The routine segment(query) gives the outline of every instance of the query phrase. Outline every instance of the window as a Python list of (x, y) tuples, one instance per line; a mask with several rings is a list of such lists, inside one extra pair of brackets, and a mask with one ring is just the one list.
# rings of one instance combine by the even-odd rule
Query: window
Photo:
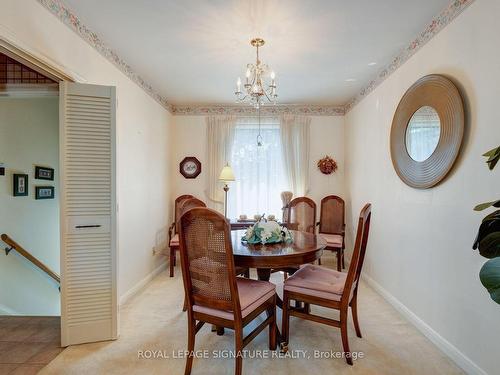
[(231, 163), (236, 179), (231, 185), (228, 195), (228, 218), (236, 218), (243, 214), (251, 218), (257, 214), (274, 214), (277, 218), (281, 218), (281, 204), (280, 192), (287, 190), (286, 177), (284, 172), (279, 123), (279, 118), (267, 118), (261, 119), (261, 132), (263, 143), (262, 147), (257, 147), (258, 123), (258, 118), (240, 118), (237, 123), (231, 157)]

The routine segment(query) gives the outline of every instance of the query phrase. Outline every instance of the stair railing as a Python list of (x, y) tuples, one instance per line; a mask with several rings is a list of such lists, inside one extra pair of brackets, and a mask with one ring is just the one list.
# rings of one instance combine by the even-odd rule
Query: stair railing
[(59, 284), (60, 284), (60, 276), (26, 250), (20, 245), (6, 234), (2, 234), (0, 239), (4, 242), (9, 246), (4, 249), (7, 256), (13, 250), (14, 250), (44, 272)]

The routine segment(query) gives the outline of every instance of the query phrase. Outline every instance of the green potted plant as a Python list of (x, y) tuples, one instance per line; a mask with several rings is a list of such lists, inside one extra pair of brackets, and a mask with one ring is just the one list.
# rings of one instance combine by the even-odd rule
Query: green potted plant
[[(482, 267), (479, 274), (481, 282), (488, 291), (491, 297), (496, 303), (500, 304), (500, 210), (496, 210), (488, 215), (483, 219), (478, 231), (476, 238), (473, 245), (474, 250), (478, 249), (480, 254), (484, 257), (489, 259)], [(489, 151), (483, 155), (488, 158), (486, 162), (490, 170), (494, 169), (500, 158), (500, 146)], [(489, 202), (477, 205), (473, 210), (480, 211), (493, 207), (500, 208), (500, 200)]]

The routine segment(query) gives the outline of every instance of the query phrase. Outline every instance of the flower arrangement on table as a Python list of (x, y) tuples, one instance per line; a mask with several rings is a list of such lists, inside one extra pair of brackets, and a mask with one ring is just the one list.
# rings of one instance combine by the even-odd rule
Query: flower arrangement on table
[(276, 221), (272, 220), (266, 220), (263, 215), (254, 225), (249, 227), (246, 231), (245, 236), (242, 237), (242, 241), (246, 242), (250, 244), (269, 244), (285, 242), (293, 242), (293, 236), (291, 232), (286, 228), (279, 225)]

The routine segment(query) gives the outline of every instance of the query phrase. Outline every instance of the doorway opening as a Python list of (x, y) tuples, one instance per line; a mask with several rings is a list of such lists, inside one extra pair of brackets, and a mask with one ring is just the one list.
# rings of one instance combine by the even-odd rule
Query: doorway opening
[[(6, 67), (0, 71), (4, 77), (4, 83), (0, 83), (0, 98), (12, 107), (14, 100), (21, 108), (30, 99), (39, 103), (42, 111), (50, 112), (56, 120), (50, 131), (41, 132), (41, 127), (22, 129), (44, 117), (40, 112), (18, 121), (18, 126), (12, 126), (13, 121), (3, 121), (8, 116), (0, 114), (0, 126), (11, 129), (9, 134), (0, 135), (6, 151), (0, 150), (1, 171), (5, 171), (0, 179), (2, 197), (20, 205), (33, 203), (58, 204), (56, 216), (51, 220), (39, 210), (30, 210), (29, 220), (24, 216), (12, 225), (14, 214), (1, 210), (0, 233), (6, 234), (2, 238), (10, 261), (21, 260), (23, 265), (57, 290), (59, 305), (50, 304), (50, 316), (56, 316), (60, 322), (60, 346), (65, 346), (98, 341), (113, 340), (118, 337), (117, 249), (116, 140), (116, 87), (95, 85), (74, 82), (83, 80), (73, 73), (69, 75), (57, 64), (19, 47), (4, 39), (0, 39), (0, 50)], [(38, 258), (31, 253), (36, 246), (49, 238), (60, 243), (47, 246), (60, 261), (56, 262)], [(56, 158), (45, 162), (40, 155), (29, 156), (36, 148)], [(12, 169), (3, 159), (17, 163), (24, 156), (31, 162)], [(51, 146), (43, 140), (43, 135), (54, 134)], [(37, 217), (44, 223), (39, 225), (28, 225), (28, 221)], [(53, 231), (42, 229), (50, 221)], [(39, 312), (24, 312), (23, 315), (41, 314)], [(3, 314), (16, 313), (4, 308)], [(6, 228), (16, 235), (8, 235)], [(3, 316), (0, 326), (7, 321)], [(35, 234), (41, 236), (35, 242)], [(3, 352), (0, 358), (9, 356)], [(14, 143), (11, 134), (16, 134)]]
[(15, 58), (6, 51), (0, 50), (0, 231), (4, 255), (0, 261), (0, 282), (3, 286), (0, 290), (0, 340), (5, 348), (0, 356), (0, 366), (7, 369), (28, 371), (43, 367), (62, 351), (60, 329), (61, 304), (60, 289), (60, 255), (59, 146), (59, 85), (55, 78)]

